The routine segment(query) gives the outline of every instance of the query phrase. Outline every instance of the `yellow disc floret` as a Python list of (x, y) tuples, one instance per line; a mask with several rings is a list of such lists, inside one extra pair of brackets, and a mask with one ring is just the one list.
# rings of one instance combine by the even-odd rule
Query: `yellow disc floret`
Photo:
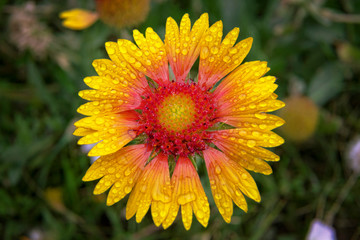
[(179, 132), (188, 128), (191, 126), (195, 118), (195, 104), (190, 96), (181, 93), (176, 95), (170, 95), (165, 98), (159, 107), (157, 114), (159, 123), (165, 128), (169, 131)]

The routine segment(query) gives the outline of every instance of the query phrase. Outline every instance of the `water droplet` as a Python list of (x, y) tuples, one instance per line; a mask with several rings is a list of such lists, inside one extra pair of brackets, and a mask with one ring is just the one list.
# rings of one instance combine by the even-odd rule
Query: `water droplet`
[(223, 197), (219, 194), (215, 194), (215, 198), (219, 200), (220, 199)]
[(184, 55), (187, 55), (188, 51), (185, 49), (183, 49), (181, 53)]
[(249, 107), (251, 109), (255, 109), (256, 107), (256, 105), (254, 104), (250, 104)]
[(253, 147), (257, 146), (256, 145), (256, 142), (253, 140), (248, 140), (247, 142), (247, 146), (252, 148)]
[(132, 57), (131, 56), (128, 60), (128, 62), (132, 64), (135, 63), (136, 59)]
[(126, 194), (130, 193), (132, 189), (131, 187), (127, 186), (126, 186), (124, 190)]
[(217, 54), (219, 52), (219, 48), (215, 46), (216, 47), (212, 47), (211, 50), (212, 55), (213, 54)]
[(267, 125), (265, 124), (260, 124), (259, 127), (261, 129), (266, 129), (267, 127)]
[(133, 178), (129, 178), (128, 181), (129, 184), (132, 184), (134, 180)]
[(145, 192), (146, 192), (147, 187), (148, 186), (145, 185), (141, 186), (140, 191), (144, 193)]
[(235, 48), (231, 48), (229, 51), (230, 54), (236, 54), (237, 53), (237, 49)]
[(201, 50), (201, 58), (204, 59), (208, 57), (209, 55), (209, 49), (207, 47), (203, 47)]
[(96, 117), (95, 123), (101, 125), (99, 124), (103, 124), (105, 122), (104, 118), (100, 117), (98, 117), (97, 119)]
[(142, 66), (140, 62), (137, 62), (133, 65), (137, 68), (140, 68)]
[(160, 211), (160, 215), (161, 217), (165, 217), (167, 213), (168, 212), (162, 211)]
[(115, 172), (115, 168), (114, 167), (110, 167), (109, 169), (108, 167), (108, 173), (112, 174), (113, 173)]
[(259, 132), (255, 131), (253, 131), (252, 134), (254, 137), (257, 137), (261, 134)]
[(230, 44), (230, 40), (227, 38), (225, 38), (222, 43), (225, 45), (229, 45)]
[(131, 173), (132, 172), (130, 168), (127, 168), (125, 172), (124, 171), (125, 176), (129, 176)]
[(222, 173), (221, 172), (221, 168), (218, 166), (215, 167), (215, 172), (218, 174)]
[(149, 48), (152, 53), (156, 53), (157, 50), (156, 49), (154, 46), (150, 46), (150, 48)]
[(267, 117), (268, 116), (264, 113), (255, 113), (255, 117), (257, 117), (259, 119), (266, 119)]
[(221, 207), (218, 208), (218, 209), (220, 213), (220, 214), (224, 214), (225, 212), (225, 210)]
[(121, 46), (120, 45), (119, 49), (121, 53), (127, 53), (127, 49), (125, 47)]
[(194, 201), (196, 199), (196, 195), (194, 193), (190, 192), (191, 193), (184, 194), (179, 196), (178, 199), (178, 204), (183, 205), (190, 202)]
[(112, 47), (108, 47), (107, 50), (108, 54), (111, 55), (115, 53), (115, 49)]
[(223, 56), (223, 61), (227, 63), (228, 63), (232, 60), (231, 59), (229, 56), (225, 56), (224, 58)]
[(204, 212), (200, 210), (198, 210), (197, 213), (197, 217), (201, 219), (204, 217)]

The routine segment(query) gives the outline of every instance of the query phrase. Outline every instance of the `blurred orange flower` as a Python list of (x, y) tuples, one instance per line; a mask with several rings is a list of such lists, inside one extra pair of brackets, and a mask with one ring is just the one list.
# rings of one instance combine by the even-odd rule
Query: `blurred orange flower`
[(99, 19), (105, 23), (112, 26), (119, 28), (129, 26), (133, 26), (140, 23), (144, 21), (148, 14), (149, 10), (149, 0), (96, 0), (96, 12), (94, 12), (82, 9), (74, 9), (66, 11), (60, 13), (60, 18), (63, 19), (63, 26), (75, 30), (81, 30), (87, 28)]
[(303, 142), (310, 138), (316, 129), (317, 122), (319, 113), (318, 115), (319, 110), (316, 104), (309, 98), (305, 96), (299, 96), (291, 96), (285, 100), (286, 107), (279, 111), (279, 116), (285, 120), (286, 124), (280, 128), (286, 137), (287, 138), (296, 142)]

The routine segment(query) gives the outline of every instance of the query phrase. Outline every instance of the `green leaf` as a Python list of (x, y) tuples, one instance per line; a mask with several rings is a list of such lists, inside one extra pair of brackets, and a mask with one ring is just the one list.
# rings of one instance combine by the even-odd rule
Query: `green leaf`
[(343, 87), (343, 81), (344, 77), (341, 69), (338, 64), (334, 63), (329, 63), (324, 65), (317, 71), (312, 79), (311, 79), (308, 91), (308, 96), (318, 105), (323, 105), (333, 98), (342, 91)]

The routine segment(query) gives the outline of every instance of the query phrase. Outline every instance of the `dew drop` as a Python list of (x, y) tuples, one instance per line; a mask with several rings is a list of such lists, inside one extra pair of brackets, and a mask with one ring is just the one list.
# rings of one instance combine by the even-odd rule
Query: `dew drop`
[(115, 53), (115, 49), (112, 47), (108, 47), (107, 50), (108, 54), (111, 55)]
[(189, 193), (181, 195), (178, 198), (178, 204), (183, 205), (190, 202), (194, 201), (196, 198), (195, 194), (193, 193)]
[(254, 140), (248, 140), (247, 142), (247, 146), (253, 148), (251, 147), (255, 147), (256, 143)]
[(249, 107), (251, 109), (255, 109), (256, 107), (256, 105), (254, 104), (250, 104)]
[(230, 40), (227, 38), (226, 37), (223, 41), (223, 44), (228, 45), (230, 44)]
[(105, 122), (104, 118), (100, 117), (98, 117), (97, 119), (96, 117), (95, 123), (99, 125), (104, 123)]
[(255, 117), (257, 117), (259, 119), (266, 119), (267, 117), (265, 113), (255, 113)]
[(221, 172), (221, 168), (218, 166), (215, 167), (215, 172), (218, 174), (222, 173)]
[(108, 173), (112, 174), (113, 173), (115, 172), (115, 168), (114, 167), (110, 167), (109, 169), (108, 167)]
[(235, 48), (231, 48), (229, 51), (230, 54), (236, 54), (237, 53), (237, 49)]
[(254, 137), (257, 137), (261, 134), (259, 132), (255, 131), (253, 131), (252, 134)]
[(228, 63), (232, 60), (231, 59), (229, 56), (225, 56), (224, 58), (223, 56), (223, 61), (227, 63)]
[(221, 207), (217, 208), (219, 209), (220, 214), (224, 214), (225, 212), (225, 210)]
[(145, 186), (147, 185), (143, 185), (140, 189), (140, 191), (144, 193), (145, 192), (146, 192), (147, 187)]
[(124, 190), (126, 194), (130, 193), (132, 189), (131, 187), (127, 186), (126, 186)]
[(211, 42), (213, 39), (214, 38), (210, 35), (207, 35), (205, 38), (205, 39), (207, 42)]
[(267, 127), (267, 125), (265, 124), (260, 124), (259, 127), (261, 129), (266, 129)]
[(200, 210), (198, 210), (197, 213), (197, 217), (201, 219), (204, 217), (204, 212)]
[(205, 59), (206, 58), (209, 56), (209, 49), (207, 47), (203, 47), (201, 50), (201, 58)]
[(217, 54), (219, 52), (219, 48), (215, 46), (216, 47), (212, 47), (211, 50), (212, 55), (213, 54)]
[(121, 46), (120, 45), (119, 49), (121, 53), (127, 53), (127, 49), (125, 47)]
[(133, 64), (134, 62), (135, 64), (136, 59), (132, 57), (131, 57), (128, 59), (129, 63)]
[(132, 172), (130, 168), (127, 168), (125, 172), (124, 171), (125, 176), (129, 176), (131, 173)]
[(133, 65), (137, 68), (140, 68), (142, 66), (140, 62), (137, 62)]

